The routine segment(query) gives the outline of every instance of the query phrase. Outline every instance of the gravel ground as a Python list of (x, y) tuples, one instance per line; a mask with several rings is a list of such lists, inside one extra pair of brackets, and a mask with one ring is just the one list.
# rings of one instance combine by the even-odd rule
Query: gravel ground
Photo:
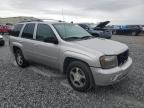
[(98, 86), (93, 90), (89, 92), (85, 93), (81, 93), (74, 90), (70, 87), (66, 80), (65, 76), (57, 72), (42, 66), (36, 65), (36, 64), (24, 69), (18, 67), (14, 61), (14, 59), (9, 50), (8, 44), (7, 42), (5, 47), (0, 47), (0, 108), (70, 108), (68, 107), (75, 108), (131, 108), (144, 108), (144, 36), (135, 37), (129, 36), (113, 36), (112, 40), (116, 40), (127, 44), (130, 48), (130, 54), (133, 59), (133, 69), (129, 74), (127, 78), (117, 84), (110, 86), (102, 87)]

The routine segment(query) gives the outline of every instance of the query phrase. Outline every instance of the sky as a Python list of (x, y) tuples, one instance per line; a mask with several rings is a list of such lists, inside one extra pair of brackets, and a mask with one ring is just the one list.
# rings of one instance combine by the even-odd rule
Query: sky
[(95, 22), (93, 23), (110, 20), (112, 25), (113, 24), (143, 24), (144, 26), (144, 0), (1, 0), (0, 7), (0, 17), (4, 17), (23, 16), (30, 16), (45, 19), (51, 19), (64, 20), (70, 22), (70, 21), (79, 22)]

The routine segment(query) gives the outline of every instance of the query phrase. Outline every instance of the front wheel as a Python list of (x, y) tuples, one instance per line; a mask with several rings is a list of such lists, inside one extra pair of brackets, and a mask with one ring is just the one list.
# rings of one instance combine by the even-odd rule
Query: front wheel
[(94, 85), (93, 80), (92, 74), (89, 68), (85, 63), (77, 61), (75, 61), (71, 63), (68, 67), (66, 73), (67, 71), (67, 77), (68, 81), (73, 88), (78, 91), (84, 92), (90, 90), (93, 86)]
[(15, 52), (15, 58), (18, 65), (18, 66), (23, 67), (29, 66), (28, 65), (28, 63), (25, 59), (23, 55), (21, 50), (19, 49), (18, 48)]

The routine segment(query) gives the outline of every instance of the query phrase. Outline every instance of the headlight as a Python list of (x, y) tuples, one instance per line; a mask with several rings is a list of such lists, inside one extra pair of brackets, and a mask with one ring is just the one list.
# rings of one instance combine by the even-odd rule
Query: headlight
[(118, 66), (118, 63), (117, 56), (104, 56), (100, 57), (100, 62), (103, 69), (108, 69)]

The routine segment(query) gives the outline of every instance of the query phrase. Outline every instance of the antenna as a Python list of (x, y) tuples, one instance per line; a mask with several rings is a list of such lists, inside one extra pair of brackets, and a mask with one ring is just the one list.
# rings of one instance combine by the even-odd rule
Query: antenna
[(62, 9), (62, 16), (64, 22), (64, 18), (63, 7)]
[[(64, 18), (63, 7), (62, 9), (62, 14), (63, 22), (64, 22)], [(64, 28), (65, 32), (65, 37), (66, 35), (66, 31), (65, 24), (63, 23)]]

